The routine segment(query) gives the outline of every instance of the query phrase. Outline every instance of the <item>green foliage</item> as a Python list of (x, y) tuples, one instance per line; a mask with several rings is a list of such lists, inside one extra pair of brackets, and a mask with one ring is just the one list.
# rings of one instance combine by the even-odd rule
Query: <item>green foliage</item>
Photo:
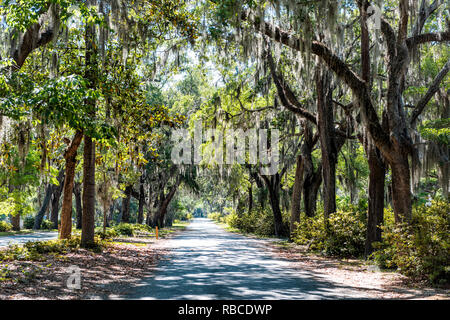
[(221, 213), (217, 212), (212, 212), (207, 215), (207, 218), (210, 219), (220, 222), (220, 219), (224, 216)]
[(132, 224), (126, 223), (121, 223), (116, 226), (114, 226), (114, 228), (115, 232), (119, 235), (129, 236), (133, 236), (134, 234), (134, 229)]
[(425, 280), (435, 284), (447, 284), (450, 278), (450, 203), (446, 201), (433, 201), (431, 206), (422, 205), (413, 210), (413, 218), (411, 224), (395, 224), (392, 219), (387, 220), (383, 227), (383, 241), (374, 245), (378, 250), (371, 256), (382, 268), (397, 268), (398, 271), (414, 280)]
[(48, 230), (52, 230), (54, 226), (52, 221), (45, 219), (44, 219), (41, 224), (41, 229)]
[(31, 257), (30, 253), (23, 246), (17, 245), (10, 245), (7, 250), (0, 250), (0, 261), (4, 261), (23, 260), (33, 260), (37, 258), (38, 257)]
[(11, 272), (8, 267), (8, 265), (4, 265), (0, 270), (0, 282), (9, 280), (11, 276)]
[(150, 226), (143, 224), (120, 223), (112, 228), (116, 235), (128, 236), (131, 237), (140, 232), (140, 233), (145, 232), (147, 233), (152, 232), (152, 228)]
[(365, 221), (358, 212), (350, 211), (339, 211), (330, 215), (328, 222), (329, 227), (327, 233), (325, 225), (323, 214), (321, 213), (314, 217), (308, 217), (302, 214), (300, 222), (293, 233), (292, 238), (295, 243), (303, 245), (307, 245), (308, 250), (315, 252), (320, 252), (327, 255), (343, 257), (361, 257), (364, 253), (364, 249), (366, 228)]
[(366, 218), (368, 207), (368, 202), (367, 198), (361, 198), (359, 199), (357, 204), (353, 204), (350, 200), (349, 196), (342, 197), (338, 196), (336, 198), (336, 202), (337, 210), (339, 211), (350, 212), (354, 212), (359, 216), (362, 221)]
[(103, 232), (103, 228), (99, 228), (95, 231), (95, 235), (99, 236), (102, 240), (108, 239), (112, 239), (118, 236), (119, 235), (117, 231), (113, 228), (106, 228), (106, 232)]
[(12, 226), (11, 224), (6, 222), (7, 221), (0, 221), (0, 232), (7, 232), (12, 230)]
[(337, 212), (331, 215), (329, 219), (330, 229), (330, 234), (327, 239), (325, 248), (326, 254), (335, 256), (346, 257), (359, 257), (364, 254), (366, 229), (365, 221), (356, 213), (351, 211), (349, 212)]
[(32, 216), (26, 216), (24, 220), (23, 225), (25, 229), (33, 229), (35, 221), (35, 218)]
[[(46, 254), (64, 254), (78, 250), (80, 248), (81, 240), (81, 236), (77, 236), (70, 239), (29, 242), (25, 243), (23, 246), (19, 245), (11, 245), (5, 250), (0, 250), (0, 261), (11, 261), (15, 260), (28, 261), (38, 261), (43, 259)], [(100, 252), (108, 243), (101, 241), (97, 241), (91, 246), (91, 250), (95, 252)]]
[(302, 245), (307, 245), (309, 250), (316, 252), (320, 252), (324, 250), (325, 246), (326, 238), (325, 227), (324, 223), (323, 214), (319, 213), (314, 217), (309, 217), (302, 213), (300, 218), (300, 222), (297, 225), (295, 230), (291, 236), (292, 240), (296, 243)]
[(74, 0), (50, 0), (52, 1), (44, 0), (0, 0), (0, 14), (7, 16), (6, 20), (9, 26), (14, 27), (21, 31), (25, 31), (31, 24), (38, 22), (41, 15), (48, 10), (49, 2), (59, 6), (60, 10), (60, 16), (61, 22), (65, 22), (70, 15), (69, 11), (69, 7), (75, 3)]
[(274, 235), (274, 225), (273, 216), (270, 211), (257, 210), (253, 210), (249, 213), (244, 213), (240, 215), (234, 212), (226, 216), (225, 220), (227, 224), (231, 227), (238, 229), (246, 233), (251, 233), (263, 236), (270, 236)]
[(443, 144), (448, 146), (450, 143), (450, 118), (445, 118), (447, 119), (442, 119), (425, 121), (424, 124), (419, 127), (419, 131), (423, 138), (429, 140), (433, 141), (437, 143)]
[[(74, 129), (84, 131), (89, 135), (97, 139), (112, 139), (116, 134), (115, 129), (105, 122), (90, 117), (90, 105), (86, 104), (87, 99), (95, 100), (99, 100), (101, 92), (87, 88), (86, 80), (77, 75), (62, 76), (54, 79), (52, 78), (46, 80), (40, 85), (31, 79), (24, 73), (18, 71), (11, 80), (10, 85), (11, 86), (9, 94), (0, 100), (0, 105), (10, 117), (18, 120), (32, 112), (40, 115), (42, 119), (57, 126), (67, 125)], [(28, 86), (23, 86), (24, 82)]]
[(235, 212), (230, 214), (225, 217), (225, 221), (229, 226), (233, 228), (237, 228), (239, 229), (242, 224), (240, 218)]
[(151, 227), (145, 224), (132, 224), (132, 227), (135, 233), (137, 231), (142, 232), (151, 232), (154, 230)]
[(79, 238), (75, 237), (69, 240), (54, 240), (46, 241), (28, 242), (23, 245), (25, 249), (32, 254), (39, 254), (58, 253), (60, 254), (65, 252), (70, 249), (74, 249), (78, 248), (80, 243)]

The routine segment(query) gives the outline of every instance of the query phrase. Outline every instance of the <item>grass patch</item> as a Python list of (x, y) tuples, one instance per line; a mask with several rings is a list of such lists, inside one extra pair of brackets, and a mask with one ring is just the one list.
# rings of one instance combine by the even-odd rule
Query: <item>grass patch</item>
[(0, 232), (0, 237), (3, 236), (11, 236), (25, 234), (29, 234), (33, 232), (21, 231), (8, 231), (6, 232)]

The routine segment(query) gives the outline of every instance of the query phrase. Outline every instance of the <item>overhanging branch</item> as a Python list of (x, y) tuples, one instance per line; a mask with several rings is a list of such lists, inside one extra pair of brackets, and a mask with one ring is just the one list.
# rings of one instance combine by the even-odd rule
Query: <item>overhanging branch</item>
[(410, 123), (413, 125), (417, 119), (420, 114), (422, 113), (426, 106), (433, 96), (438, 90), (440, 84), (450, 70), (450, 60), (449, 60), (434, 79), (427, 91), (427, 92), (417, 104), (413, 112), (412, 113)]

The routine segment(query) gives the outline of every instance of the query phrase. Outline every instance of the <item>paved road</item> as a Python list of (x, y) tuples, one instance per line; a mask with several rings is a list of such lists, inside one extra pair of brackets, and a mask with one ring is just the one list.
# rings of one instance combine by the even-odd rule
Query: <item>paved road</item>
[(4, 246), (8, 246), (10, 244), (21, 244), (25, 243), (29, 241), (44, 241), (48, 240), (57, 239), (59, 233), (55, 232), (34, 232), (36, 233), (25, 234), (21, 234), (9, 236), (0, 236), (0, 247)]
[(264, 240), (252, 239), (239, 235), (227, 232), (210, 220), (204, 219), (195, 219), (188, 229), (166, 242), (167, 246), (173, 249), (171, 255), (167, 259), (160, 262), (152, 276), (145, 279), (128, 294), (124, 299), (198, 299), (202, 300), (215, 299), (326, 299), (363, 298), (362, 293), (353, 288), (344, 287), (323, 278), (317, 277), (313, 274), (293, 269), (291, 262), (275, 256), (264, 248)]

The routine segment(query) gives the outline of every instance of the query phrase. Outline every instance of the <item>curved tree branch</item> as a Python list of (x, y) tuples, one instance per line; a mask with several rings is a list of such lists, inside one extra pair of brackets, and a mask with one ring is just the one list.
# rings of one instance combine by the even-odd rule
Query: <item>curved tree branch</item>
[(304, 109), (291, 90), (281, 74), (277, 74), (272, 56), (270, 50), (268, 50), (267, 56), (272, 77), (276, 86), (280, 100), (284, 107), (293, 113), (297, 114), (313, 123), (313, 124), (317, 125), (317, 121), (316, 116), (312, 114), (308, 111)]
[(435, 12), (441, 3), (441, 1), (439, 0), (435, 0), (429, 5), (427, 5), (427, 1), (426, 0), (422, 0), (421, 3), (419, 10), (419, 13), (412, 31), (412, 35), (414, 36), (419, 35), (422, 31), (424, 25), (427, 20), (431, 15), (431, 14)]
[(54, 26), (50, 25), (43, 30), (43, 26), (47, 24), (47, 22), (50, 18), (49, 10), (52, 10), (51, 6), (49, 1), (46, 7), (41, 10), (42, 14), (38, 21), (30, 26), (25, 32), (21, 38), (17, 49), (12, 53), (12, 57), (15, 63), (13, 67), (13, 71), (18, 70), (22, 67), (31, 52), (40, 47), (44, 46), (53, 40), (55, 35), (57, 34), (58, 30), (54, 30)]
[[(389, 154), (391, 147), (389, 136), (383, 129), (380, 123), (378, 116), (371, 100), (370, 93), (364, 81), (343, 61), (328, 48), (325, 44), (318, 41), (311, 41), (311, 52), (320, 57), (333, 72), (348, 85), (358, 99), (359, 104), (364, 121), (372, 137), (378, 148), (383, 150), (385, 154)], [(258, 20), (253, 18), (248, 12), (244, 10), (241, 15), (241, 19), (248, 21), (252, 24), (256, 31), (265, 35), (274, 41), (279, 42), (297, 51), (301, 51), (305, 46), (303, 40), (266, 22), (261, 31), (261, 24)], [(387, 22), (382, 20), (382, 25), (384, 24), (386, 29)]]
[(440, 84), (450, 70), (450, 59), (444, 66), (435, 78), (429, 87), (427, 92), (417, 104), (411, 115), (410, 123), (413, 125), (416, 121), (418, 117), (423, 111), (428, 103), (436, 92), (438, 91), (439, 87)]
[(432, 33), (427, 33), (414, 36), (410, 37), (406, 40), (406, 43), (410, 51), (411, 50), (420, 44), (431, 42), (446, 42), (450, 41), (450, 31), (446, 31), (442, 32)]

